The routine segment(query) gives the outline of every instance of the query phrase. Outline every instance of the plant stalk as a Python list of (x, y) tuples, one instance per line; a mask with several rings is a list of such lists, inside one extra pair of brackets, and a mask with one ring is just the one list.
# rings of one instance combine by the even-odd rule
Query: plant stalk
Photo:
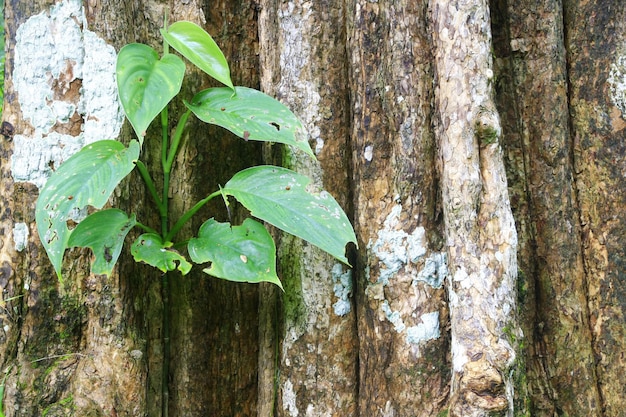
[(207, 197), (197, 202), (193, 207), (183, 214), (180, 218), (171, 229), (167, 235), (164, 239), (164, 241), (171, 241), (173, 238), (189, 219), (199, 210), (212, 199), (222, 193), (221, 189), (213, 193)]
[(161, 201), (162, 203), (162, 210), (160, 211), (161, 217), (161, 229), (162, 237), (165, 237), (168, 233), (169, 211), (169, 194), (170, 172), (167, 168), (167, 161), (168, 157), (167, 153), (167, 149), (169, 145), (168, 124), (168, 108), (166, 105), (161, 114), (162, 135), (161, 156), (161, 161), (163, 169), (163, 185)]
[(144, 163), (137, 159), (136, 166), (141, 176), (145, 183), (148, 188), (151, 195), (158, 207), (160, 212), (162, 211), (162, 203), (160, 198), (158, 194), (154, 183)]
[(162, 276), (162, 302), (163, 306), (162, 317), (162, 352), (163, 356), (162, 361), (162, 382), (161, 386), (162, 394), (162, 417), (168, 417), (169, 411), (169, 384), (170, 362), (170, 302), (169, 298), (170, 292), (170, 286), (169, 273), (164, 273)]

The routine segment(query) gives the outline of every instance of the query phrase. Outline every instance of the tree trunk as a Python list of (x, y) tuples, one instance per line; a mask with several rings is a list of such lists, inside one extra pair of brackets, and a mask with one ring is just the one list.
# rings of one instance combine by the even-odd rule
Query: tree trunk
[[(617, 416), (624, 410), (625, 293), (626, 167), (626, 5), (619, 1), (540, 0), (535, 2), (438, 0), (321, 1), (237, 0), (199, 1), (26, 1), (6, 0), (7, 61), (3, 120), (15, 130), (0, 140), (0, 265), (0, 361), (6, 379), (3, 403), (6, 416), (160, 416), (164, 406), (171, 416), (555, 416)], [(278, 270), (285, 289), (224, 282), (195, 271), (184, 277), (169, 273), (167, 279), (125, 254), (109, 279), (89, 274), (89, 251), (68, 251), (59, 283), (39, 241), (33, 219), (37, 192), (49, 173), (85, 143), (104, 138), (131, 139), (130, 127), (123, 123), (114, 85), (115, 52), (128, 42), (144, 42), (160, 49), (159, 33), (167, 8), (169, 21), (188, 19), (204, 26), (227, 55), (235, 84), (259, 88), (287, 104), (301, 119), (318, 162), (279, 145), (256, 146), (194, 121), (186, 133), (169, 194), (174, 218), (248, 165), (278, 163), (312, 177), (314, 185), (328, 190), (346, 210), (357, 232), (358, 247), (348, 247), (349, 268), (300, 240), (274, 231), (279, 255)], [(110, 202), (138, 215), (146, 223), (158, 221), (139, 176), (124, 182)], [(207, 217), (227, 218), (222, 204), (206, 207), (180, 237), (189, 237)], [(201, 72), (190, 72), (182, 89), (185, 98), (211, 83)], [(170, 328), (171, 351), (163, 350), (164, 316)], [(158, 160), (160, 150), (146, 146), (144, 158)], [(183, 104), (175, 101), (169, 124), (174, 125)], [(164, 354), (170, 358), (169, 373), (162, 375)], [(236, 208), (231, 214), (235, 222), (247, 215)], [(171, 308), (163, 311), (165, 294)]]

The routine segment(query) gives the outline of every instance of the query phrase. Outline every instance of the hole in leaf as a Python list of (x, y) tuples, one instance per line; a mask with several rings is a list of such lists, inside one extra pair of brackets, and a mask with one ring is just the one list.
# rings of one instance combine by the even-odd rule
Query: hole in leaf
[(66, 221), (66, 225), (68, 229), (68, 230), (72, 230), (79, 224), (74, 221), (75, 220), (69, 219)]
[(277, 131), (280, 131), (280, 125), (278, 123), (274, 122), (270, 122), (269, 124), (275, 128), (276, 128)]
[(107, 246), (105, 246), (104, 249), (104, 257), (107, 263), (112, 261), (111, 247)]

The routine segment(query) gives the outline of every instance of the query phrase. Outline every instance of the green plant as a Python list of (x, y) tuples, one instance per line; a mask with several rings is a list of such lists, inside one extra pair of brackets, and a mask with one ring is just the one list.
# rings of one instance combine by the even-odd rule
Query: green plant
[[(302, 125), (289, 109), (274, 99), (257, 90), (233, 85), (228, 64), (222, 52), (208, 33), (194, 23), (182, 21), (160, 30), (164, 40), (162, 57), (151, 46), (130, 43), (120, 50), (117, 61), (117, 79), (120, 101), (137, 137), (126, 146), (116, 140), (104, 140), (88, 145), (68, 159), (54, 172), (41, 190), (36, 208), (36, 220), (40, 238), (59, 279), (65, 250), (71, 247), (90, 247), (93, 252), (92, 273), (110, 275), (118, 259), (126, 237), (132, 228), (138, 227), (145, 231), (130, 245), (135, 261), (146, 263), (164, 272), (177, 270), (186, 275), (193, 264), (211, 264), (202, 271), (212, 276), (233, 281), (256, 282), (266, 281), (282, 286), (276, 274), (275, 246), (272, 237), (258, 220), (249, 217), (240, 226), (209, 219), (203, 223), (196, 237), (184, 242), (176, 241), (178, 231), (210, 200), (220, 196), (228, 207), (230, 197), (235, 198), (257, 218), (313, 244), (346, 264), (345, 244), (357, 241), (348, 218), (334, 199), (327, 192), (311, 190), (308, 177), (278, 166), (257, 166), (240, 171), (220, 188), (195, 204), (190, 210), (174, 221), (170, 217), (168, 202), (171, 175), (187, 121), (192, 114), (206, 123), (221, 126), (245, 140), (276, 142), (292, 146), (314, 158), (312, 150), (302, 134)], [(161, 217), (160, 227), (154, 228), (140, 222), (135, 215), (113, 208), (96, 211), (84, 217), (87, 208), (103, 209), (117, 185), (136, 168), (144, 181)], [(168, 51), (169, 47), (225, 86), (202, 90), (185, 103), (186, 109), (170, 138), (168, 123), (168, 104), (179, 94), (185, 73), (185, 64), (182, 58)], [(163, 181), (158, 188), (140, 157), (143, 146), (159, 146), (159, 142), (145, 136), (149, 126), (159, 114), (162, 127), (160, 144)]]

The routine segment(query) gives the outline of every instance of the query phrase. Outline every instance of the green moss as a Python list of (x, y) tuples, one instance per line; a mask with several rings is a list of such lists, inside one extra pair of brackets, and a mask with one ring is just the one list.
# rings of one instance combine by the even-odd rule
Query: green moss
[(294, 327), (304, 332), (306, 328), (306, 319), (307, 314), (303, 294), (301, 278), (302, 269), (301, 262), (302, 245), (304, 244), (302, 241), (291, 236), (283, 236), (283, 244), (278, 258), (281, 266), (281, 279), (284, 288), (283, 299), (284, 316), (290, 327)]
[(443, 409), (445, 410), (441, 410), (437, 415), (437, 417), (447, 417), (449, 412), (448, 409)]
[(76, 407), (75, 406), (73, 396), (69, 395), (71, 396), (66, 397), (55, 403), (50, 405), (44, 409), (42, 413), (42, 417), (73, 416)]
[(480, 146), (485, 146), (494, 143), (498, 142), (498, 132), (492, 126), (488, 125), (484, 125), (478, 122), (475, 127), (475, 134), (477, 139)]

